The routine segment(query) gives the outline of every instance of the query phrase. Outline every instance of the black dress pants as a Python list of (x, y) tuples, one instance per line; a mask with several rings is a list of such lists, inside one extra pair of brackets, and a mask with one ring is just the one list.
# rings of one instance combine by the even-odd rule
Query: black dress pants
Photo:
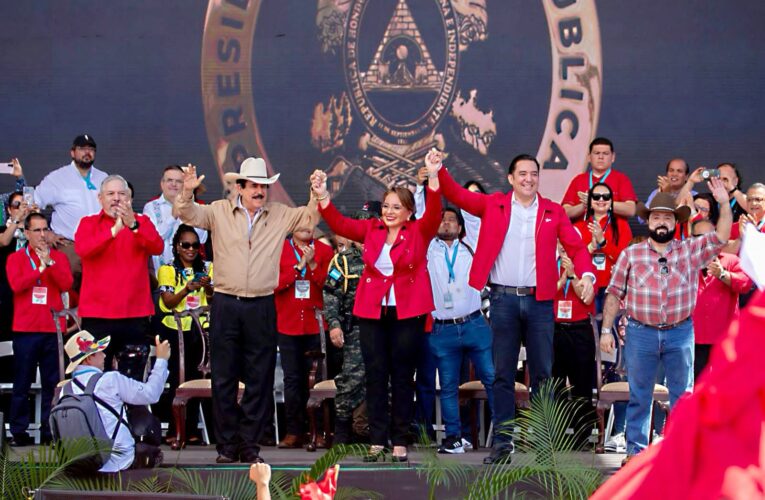
[[(398, 320), (395, 307), (386, 307), (383, 311), (379, 320), (359, 319), (362, 354), (366, 370), (367, 404), (371, 444), (388, 446), (388, 432), (390, 428), (390, 440), (394, 446), (406, 446), (409, 427), (413, 419), (414, 397), (414, 384), (413, 379), (422, 344), (425, 316)], [(389, 383), (391, 391), (392, 399), (389, 406)]]
[(114, 357), (128, 345), (142, 345), (149, 346), (155, 344), (150, 332), (150, 321), (148, 317), (143, 317), (116, 319), (82, 317), (82, 328), (92, 334), (96, 340), (109, 336), (111, 341), (105, 352), (106, 357), (104, 366), (106, 371), (111, 371)]
[(286, 433), (302, 437), (305, 430), (307, 417), (306, 408), (309, 393), (308, 386), (308, 374), (310, 370), (311, 360), (305, 355), (306, 351), (320, 351), (320, 340), (318, 334), (302, 335), (290, 335), (279, 333), (278, 342), (284, 376), (285, 420)]
[[(218, 452), (234, 457), (238, 452), (252, 451), (259, 452), (258, 442), (273, 410), (273, 392), (277, 345), (276, 314), (273, 295), (253, 298), (239, 298), (217, 292), (211, 307), (211, 323), (210, 328), (213, 411)], [(237, 404), (238, 382), (244, 382), (245, 388), (241, 404)]]

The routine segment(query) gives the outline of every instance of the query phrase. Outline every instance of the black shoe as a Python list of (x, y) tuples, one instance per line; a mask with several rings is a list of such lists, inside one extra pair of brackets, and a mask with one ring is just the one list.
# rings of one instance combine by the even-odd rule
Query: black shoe
[(258, 443), (259, 446), (270, 447), (275, 447), (277, 443), (276, 442), (275, 438), (270, 436), (264, 436)]
[(242, 463), (248, 463), (252, 464), (257, 463), (264, 463), (264, 460), (260, 457), (258, 452), (253, 449), (247, 449), (240, 452), (239, 458)]
[(500, 447), (493, 447), (489, 455), (483, 459), (483, 463), (487, 465), (494, 465), (511, 464), (511, 455), (513, 451), (513, 447), (511, 443), (509, 446), (507, 445)]
[(14, 435), (8, 443), (9, 446), (14, 447), (19, 447), (30, 446), (34, 444), (34, 440), (27, 434), (21, 434), (17, 435)]
[(444, 440), (442, 444), (438, 449), (438, 453), (443, 454), (462, 454), (465, 452), (461, 437), (449, 436)]
[(238, 461), (236, 457), (230, 456), (222, 452), (219, 452), (218, 456), (216, 459), (216, 463), (223, 464), (227, 464), (234, 463)]

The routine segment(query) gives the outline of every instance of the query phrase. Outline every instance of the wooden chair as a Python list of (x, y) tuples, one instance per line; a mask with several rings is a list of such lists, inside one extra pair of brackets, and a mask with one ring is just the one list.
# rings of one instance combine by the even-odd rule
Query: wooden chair
[[(200, 398), (208, 399), (212, 397), (212, 388), (209, 376), (211, 371), (210, 366), (210, 344), (207, 329), (203, 327), (203, 317), (209, 322), (209, 306), (204, 306), (197, 308), (173, 313), (177, 324), (179, 340), (179, 385), (176, 390), (172, 405), (176, 431), (176, 438), (172, 445), (174, 451), (186, 446), (186, 411), (189, 400)], [(191, 317), (201, 337), (202, 345), (202, 355), (198, 367), (199, 371), (203, 374), (201, 379), (186, 380), (185, 367), (185, 346), (181, 320), (186, 317)], [(244, 390), (244, 384), (239, 382), (237, 399), (241, 401)]]
[[(467, 403), (471, 405), (471, 438), (474, 450), (479, 449), (479, 404), (488, 400), (485, 388), (483, 384), (480, 380), (472, 380), (460, 385), (458, 395), (460, 404)], [(525, 352), (525, 348), (522, 347), (519, 353), (519, 369), (522, 369), (524, 373), (524, 383), (515, 381), (515, 394), (516, 406), (519, 408), (528, 408), (530, 404), (530, 380), (528, 368), (525, 362), (526, 358)], [(475, 376), (474, 371), (474, 367), (471, 366), (471, 380)]]
[[(316, 315), (319, 325), (320, 345), (321, 351), (306, 352), (306, 356), (311, 359), (311, 366), (308, 377), (309, 397), (306, 408), (309, 419), (310, 441), (305, 449), (311, 452), (317, 450), (318, 432), (316, 420), (316, 412), (319, 407), (323, 407), (323, 436), (327, 447), (331, 447), (332, 437), (329, 402), (335, 399), (337, 391), (334, 379), (327, 380), (326, 347), (326, 339), (324, 327), (323, 313), (320, 309), (316, 309)], [(321, 381), (319, 381), (319, 373), (321, 373)]]
[[(601, 355), (598, 321), (595, 316), (590, 315), (590, 320), (593, 332), (595, 343), (596, 375), (596, 397), (594, 402), (598, 423), (598, 440), (594, 451), (599, 454), (604, 453), (605, 427), (605, 412), (611, 408), (615, 402), (628, 402), (630, 398), (628, 382), (619, 382), (603, 383), (602, 353)], [(669, 416), (669, 393), (668, 388), (660, 384), (654, 384), (653, 400), (660, 403), (662, 410)], [(626, 313), (622, 309), (615, 319), (614, 325), (619, 325), (620, 318), (624, 317)], [(622, 370), (623, 356), (618, 359), (617, 371)], [(618, 333), (614, 339), (619, 338)]]

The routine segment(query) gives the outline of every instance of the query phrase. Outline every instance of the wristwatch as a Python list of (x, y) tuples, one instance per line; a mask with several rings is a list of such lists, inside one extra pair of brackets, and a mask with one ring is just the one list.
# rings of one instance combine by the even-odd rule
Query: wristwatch
[(723, 280), (727, 277), (728, 274), (726, 270), (723, 269), (720, 274), (719, 279), (720, 280), (722, 281)]
[(601, 330), (601, 334), (611, 334), (611, 328), (606, 327), (602, 327)]
[(133, 231), (138, 229), (139, 225), (139, 222), (136, 218), (133, 225), (128, 228)]

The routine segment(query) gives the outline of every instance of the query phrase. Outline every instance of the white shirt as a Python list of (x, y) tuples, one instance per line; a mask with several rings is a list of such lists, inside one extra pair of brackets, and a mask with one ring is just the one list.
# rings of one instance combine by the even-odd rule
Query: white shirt
[[(460, 208), (460, 212), (465, 222), (464, 226), (465, 236), (462, 241), (470, 246), (475, 253), (478, 237), (480, 231), (481, 223), (480, 217), (475, 216)], [(423, 216), (425, 209), (425, 190), (423, 185), (417, 185), (414, 193), (415, 207), (415, 218), (419, 219)]]
[[(173, 218), (172, 211), (173, 204), (162, 195), (160, 197), (147, 203), (143, 209), (143, 214), (149, 217), (165, 243), (164, 249), (162, 254), (158, 256), (152, 256), (155, 273), (158, 273), (160, 265), (172, 265), (174, 259), (173, 255), (172, 242), (175, 233), (182, 222), (177, 218)], [(207, 231), (197, 228), (195, 230), (202, 245), (207, 241)]]
[[(470, 315), (481, 308), (481, 293), (468, 285), (469, 272), (473, 261), (473, 257), (468, 248), (457, 240), (453, 241), (451, 246), (439, 238), (435, 238), (429, 245), (427, 256), (428, 262), (428, 270), (430, 275), (435, 308), (432, 314), (435, 319), (452, 319)], [(449, 284), (450, 275), (446, 261), (446, 254), (451, 262), (455, 246), (457, 246), (457, 253), (453, 268), (455, 280)], [(447, 309), (444, 297), (446, 293), (451, 293), (452, 307)]]
[(241, 196), (237, 196), (237, 207), (243, 210), (248, 220), (248, 237), (251, 232), (253, 226), (262, 212), (262, 207), (255, 212), (254, 216), (250, 216), (249, 211), (245, 208), (241, 202)]
[(51, 229), (58, 234), (73, 241), (75, 232), (81, 218), (98, 213), (102, 208), (98, 200), (98, 195), (101, 184), (108, 175), (92, 166), (90, 170), (90, 180), (95, 189), (89, 189), (85, 180), (73, 162), (49, 173), (35, 190), (34, 200), (41, 210), (52, 205)]
[[(168, 361), (163, 359), (157, 359), (146, 383), (142, 383), (127, 377), (115, 371), (106, 372), (96, 384), (94, 394), (101, 399), (119, 413), (124, 403), (139, 405), (153, 404), (158, 401), (163, 391), (168, 374)], [(120, 451), (120, 455), (112, 454), (109, 460), (100, 470), (100, 472), (115, 472), (129, 468), (134, 460), (135, 442), (129, 428), (122, 423), (114, 441), (114, 450)], [(97, 405), (102, 422), (107, 435), (112, 436), (118, 419), (108, 410)], [(92, 366), (78, 366), (72, 375), (85, 386), (92, 375), (102, 371)], [(83, 392), (80, 388), (73, 384), (72, 388), (75, 395)]]
[(490, 280), (492, 284), (519, 287), (536, 287), (536, 265), (535, 242), (536, 220), (539, 205), (537, 195), (529, 207), (525, 207), (517, 201), (513, 192), (510, 223), (500, 252), (490, 273)]
[[(392, 245), (385, 243), (379, 256), (375, 263), (375, 267), (379, 272), (385, 276), (392, 276), (394, 268), (390, 255)], [(391, 285), (387, 299), (383, 296), (382, 305), (385, 306), (395, 306), (396, 304), (394, 285)]]

